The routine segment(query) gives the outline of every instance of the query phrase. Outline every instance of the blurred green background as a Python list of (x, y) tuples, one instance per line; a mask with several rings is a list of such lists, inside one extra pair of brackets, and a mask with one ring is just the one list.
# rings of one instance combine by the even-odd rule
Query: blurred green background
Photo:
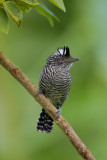
[[(46, 62), (47, 57), (55, 52), (58, 47), (62, 47), (65, 45), (69, 46), (71, 51), (71, 55), (80, 58), (80, 61), (74, 64), (70, 71), (72, 78), (72, 84), (69, 96), (62, 108), (62, 114), (71, 125), (85, 144), (91, 151), (97, 160), (107, 159), (107, 85), (107, 0), (81, 0), (73, 0), (69, 1), (65, 1), (67, 12), (65, 13), (56, 8), (51, 5), (47, 6), (61, 19), (61, 23), (55, 22), (54, 28), (51, 28), (48, 22), (43, 17), (39, 15), (33, 10), (27, 14), (24, 15), (24, 19), (19, 29), (14, 22), (10, 19), (10, 28), (8, 36), (0, 33), (0, 50), (2, 51), (28, 76), (30, 80), (34, 82), (38, 86), (40, 73)], [(60, 129), (54, 123), (54, 128), (51, 134), (40, 133), (36, 131), (36, 123), (41, 110), (41, 107), (23, 87), (0, 65), (0, 160), (55, 160), (80, 160), (82, 159), (74, 148), (67, 139)]]

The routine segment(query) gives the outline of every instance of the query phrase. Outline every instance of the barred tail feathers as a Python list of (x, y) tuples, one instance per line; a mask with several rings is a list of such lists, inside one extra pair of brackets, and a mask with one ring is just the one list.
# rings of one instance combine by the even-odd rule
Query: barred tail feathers
[(40, 114), (40, 116), (37, 123), (37, 131), (42, 131), (43, 132), (50, 133), (52, 131), (53, 127), (53, 119), (50, 117), (48, 113), (47, 114), (43, 108)]

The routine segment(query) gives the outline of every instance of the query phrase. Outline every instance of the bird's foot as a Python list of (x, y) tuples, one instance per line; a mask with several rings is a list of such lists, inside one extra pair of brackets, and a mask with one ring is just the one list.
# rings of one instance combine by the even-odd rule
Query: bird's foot
[(39, 94), (43, 93), (42, 90), (39, 89), (36, 94), (35, 96), (36, 98)]
[(58, 118), (58, 117), (61, 113), (61, 108), (59, 107), (57, 111), (57, 115), (56, 115), (55, 119)]

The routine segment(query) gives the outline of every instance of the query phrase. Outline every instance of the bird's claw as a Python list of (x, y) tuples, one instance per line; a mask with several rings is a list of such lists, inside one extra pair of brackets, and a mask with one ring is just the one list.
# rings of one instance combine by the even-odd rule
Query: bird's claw
[(61, 113), (61, 108), (58, 108), (56, 117), (55, 118), (55, 119), (58, 118), (58, 117)]
[(42, 90), (38, 90), (35, 96), (36, 98), (39, 94), (43, 93)]

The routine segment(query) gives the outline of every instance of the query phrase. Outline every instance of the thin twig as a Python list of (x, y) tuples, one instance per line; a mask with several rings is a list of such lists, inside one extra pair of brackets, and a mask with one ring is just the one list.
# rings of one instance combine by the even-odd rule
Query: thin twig
[(40, 95), (36, 96), (38, 92), (38, 91), (37, 87), (33, 84), (21, 70), (17, 67), (1, 52), (0, 53), (0, 63), (5, 69), (9, 71), (11, 75), (21, 83), (25, 88), (34, 98), (47, 112), (54, 120), (59, 127), (61, 128), (64, 133), (68, 138), (73, 145), (81, 156), (86, 160), (95, 160), (95, 159), (91, 153), (74, 131), (70, 125), (68, 123), (61, 115), (56, 118), (55, 120), (55, 118), (57, 114), (57, 109), (51, 104), (50, 100), (46, 98), (43, 94), (38, 94)]

